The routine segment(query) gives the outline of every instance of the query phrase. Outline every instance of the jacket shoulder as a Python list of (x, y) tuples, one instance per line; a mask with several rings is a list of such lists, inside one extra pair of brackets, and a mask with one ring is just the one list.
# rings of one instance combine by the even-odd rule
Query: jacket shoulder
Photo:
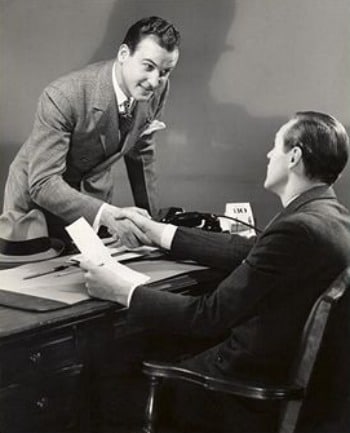
[(87, 86), (95, 86), (97, 78), (102, 70), (110, 65), (113, 61), (105, 61), (88, 65), (81, 69), (70, 72), (56, 79), (47, 85), (43, 92), (52, 90), (50, 89), (55, 89), (60, 91), (63, 93), (69, 92), (70, 93)]

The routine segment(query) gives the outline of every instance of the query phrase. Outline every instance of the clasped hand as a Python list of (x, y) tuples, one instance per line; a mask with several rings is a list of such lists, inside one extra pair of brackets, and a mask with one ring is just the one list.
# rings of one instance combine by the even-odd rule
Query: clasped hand
[(159, 246), (162, 232), (164, 224), (158, 223), (152, 220), (148, 212), (143, 209), (135, 207), (130, 207), (120, 208), (106, 204), (102, 212), (101, 219), (101, 224), (107, 227), (108, 231), (117, 238), (119, 243), (129, 248), (135, 248), (141, 245), (152, 245)]
[[(146, 211), (136, 208), (126, 208), (120, 209), (111, 207), (110, 212), (106, 212), (104, 223), (108, 221), (117, 233), (122, 233), (120, 227), (129, 231), (128, 233), (123, 233), (123, 239), (133, 240), (132, 242), (141, 242), (147, 245), (152, 245), (159, 246), (162, 233), (165, 225), (152, 220)], [(135, 287), (126, 281), (111, 267), (104, 265), (96, 265), (88, 260), (84, 259), (80, 262), (80, 267), (83, 269), (87, 288), (90, 295), (95, 297), (118, 302), (124, 305), (128, 306), (130, 298)], [(123, 222), (123, 225), (118, 225)]]

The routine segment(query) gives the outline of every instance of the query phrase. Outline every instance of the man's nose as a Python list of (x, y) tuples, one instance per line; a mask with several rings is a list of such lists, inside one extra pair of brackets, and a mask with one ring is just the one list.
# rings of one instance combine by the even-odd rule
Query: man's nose
[(158, 87), (160, 82), (160, 77), (158, 71), (153, 71), (153, 72), (150, 76), (148, 80), (152, 87), (154, 89)]

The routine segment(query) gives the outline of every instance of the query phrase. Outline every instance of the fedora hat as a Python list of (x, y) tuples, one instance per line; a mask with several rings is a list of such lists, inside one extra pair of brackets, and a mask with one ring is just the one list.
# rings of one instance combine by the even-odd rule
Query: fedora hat
[(64, 242), (58, 239), (49, 238), (47, 224), (44, 214), (39, 209), (33, 209), (28, 212), (24, 213), (14, 210), (5, 211), (0, 217), (0, 264), (16, 265), (31, 262), (40, 261), (56, 257), (61, 254), (64, 248)]

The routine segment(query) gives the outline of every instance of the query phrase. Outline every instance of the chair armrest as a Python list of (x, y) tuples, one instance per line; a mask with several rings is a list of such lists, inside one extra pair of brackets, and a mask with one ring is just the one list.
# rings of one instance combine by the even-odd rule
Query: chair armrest
[(250, 381), (236, 380), (233, 378), (226, 380), (209, 376), (177, 366), (179, 365), (161, 362), (143, 361), (143, 373), (153, 378), (162, 378), (180, 380), (196, 384), (210, 390), (232, 394), (241, 397), (263, 400), (298, 400), (302, 398), (304, 394), (304, 389), (298, 386), (285, 384), (279, 386), (275, 385), (260, 383), (254, 383)]

